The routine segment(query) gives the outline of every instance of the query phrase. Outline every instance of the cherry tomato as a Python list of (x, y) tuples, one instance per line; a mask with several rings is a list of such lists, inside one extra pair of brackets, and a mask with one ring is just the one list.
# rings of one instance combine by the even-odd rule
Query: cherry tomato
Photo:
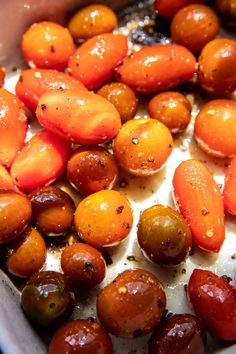
[(14, 161), (10, 171), (13, 181), (19, 188), (25, 192), (29, 192), (36, 188), (52, 182), (60, 176), (66, 166), (70, 151), (70, 146), (64, 141), (52, 133), (45, 130), (34, 135), (24, 148), (20, 152)]
[(236, 215), (236, 157), (234, 157), (231, 161), (227, 169), (225, 179), (224, 192), (223, 190), (224, 206), (226, 211), (234, 215)]
[(29, 70), (22, 71), (19, 79), (17, 83), (15, 88), (16, 94), (20, 99), (32, 112), (36, 112), (37, 105), (40, 98), (46, 91), (51, 90), (77, 89), (83, 91), (88, 91), (85, 87), (80, 81), (75, 79), (64, 73), (56, 70), (42, 69), (27, 69)]
[(74, 216), (75, 205), (71, 197), (65, 192), (59, 188), (55, 186), (44, 186), (32, 191), (29, 196), (32, 204), (33, 214), (33, 221), (38, 230), (44, 234), (48, 236), (56, 236), (65, 234), (69, 229), (72, 225)]
[(198, 247), (208, 252), (219, 252), (220, 249), (224, 241), (225, 235), (224, 212), (223, 202), (220, 191), (210, 172), (204, 164), (196, 160), (191, 159), (181, 163), (175, 171), (173, 181), (173, 186), (176, 203), (181, 213), (186, 220), (192, 233), (193, 240)]
[(68, 278), (72, 281), (77, 284), (88, 286), (95, 286), (103, 281), (104, 277), (105, 277), (106, 267), (105, 261), (101, 253), (94, 248), (86, 244), (80, 243), (75, 243), (71, 245), (66, 247), (65, 247), (62, 253), (61, 260), (61, 266), (63, 271)]
[(118, 174), (118, 169), (113, 157), (107, 150), (101, 147), (87, 147), (85, 148), (79, 148), (75, 151), (70, 159), (69, 159), (67, 167), (67, 176), (70, 182), (81, 194), (88, 195), (99, 191), (105, 189), (112, 189), (116, 183)]
[(191, 116), (191, 112), (192, 108), (190, 103), (186, 97), (180, 93), (176, 92), (164, 92), (157, 95), (152, 98), (148, 105), (148, 111), (151, 117), (152, 118), (156, 119), (165, 125), (170, 129), (173, 134), (182, 132), (187, 126), (190, 122)]
[(69, 284), (65, 276), (60, 273), (52, 271), (42, 271), (33, 275), (28, 281), (22, 291), (21, 300), (21, 305), (28, 318), (34, 323), (44, 327), (49, 327), (57, 325), (70, 317), (74, 308), (75, 300), (74, 294), (69, 289)]
[(73, 16), (69, 22), (68, 27), (70, 31), (74, 38), (79, 39), (88, 39), (94, 36), (99, 34), (112, 32), (117, 25), (117, 18), (116, 14), (112, 10), (112, 9), (104, 5), (98, 4), (92, 4), (81, 9)]
[(141, 248), (150, 260), (157, 264), (164, 266), (169, 266), (178, 265), (186, 259), (191, 249), (192, 243), (192, 238), (191, 233), (187, 224), (180, 214), (171, 208), (160, 205), (156, 205), (147, 209), (141, 214), (138, 225), (138, 241)]
[(158, 171), (165, 163), (171, 153), (173, 145), (173, 140), (170, 131), (161, 123), (153, 119), (137, 119), (128, 121), (124, 124), (114, 141), (113, 150), (115, 159), (123, 169), (132, 174), (139, 176), (143, 176), (152, 175)]
[(126, 55), (128, 50), (128, 46), (127, 37), (123, 35), (116, 35), (107, 33), (105, 34), (99, 35), (92, 38), (87, 41), (79, 47), (69, 61), (69, 70), (72, 76), (79, 80), (90, 90), (95, 89), (109, 81), (112, 78), (114, 70), (121, 62)]
[(136, 91), (142, 93), (154, 93), (170, 89), (190, 79), (196, 71), (196, 61), (192, 53), (182, 46), (176, 45), (155, 45), (146, 47), (128, 57), (126, 57), (122, 64), (117, 68), (116, 73), (117, 80), (129, 86)]
[(17, 192), (17, 187), (15, 186), (9, 173), (4, 166), (0, 165), (0, 190), (16, 190)]
[(68, 29), (56, 23), (52, 22), (43, 22), (35, 23), (29, 27), (25, 33), (24, 33), (22, 41), (22, 49), (23, 55), (26, 61), (30, 67), (35, 68), (35, 67), (49, 69), (55, 69), (62, 70), (66, 68), (69, 58), (73, 54), (74, 50), (74, 43), (71, 35)]
[(197, 317), (190, 314), (181, 314), (169, 317), (163, 322), (161, 326), (157, 327), (153, 333), (149, 342), (149, 354), (205, 354), (206, 334), (204, 328), (201, 321)]
[(227, 341), (236, 341), (236, 289), (233, 287), (226, 281), (210, 271), (206, 270), (195, 269), (190, 278), (188, 288), (188, 292), (190, 300), (196, 313), (203, 321), (210, 332), (218, 338)]
[(232, 100), (222, 100), (214, 100), (207, 103), (202, 107), (196, 119), (195, 124), (195, 137), (201, 148), (205, 151), (211, 155), (219, 157), (230, 157), (236, 154), (236, 142), (234, 138), (236, 131), (236, 102)]
[(116, 277), (114, 281), (101, 290), (97, 298), (97, 312), (99, 319), (106, 330), (113, 334), (120, 337), (135, 338), (142, 336), (150, 332), (158, 325), (165, 310), (166, 302), (166, 297), (162, 285), (156, 277), (150, 272), (140, 269), (130, 270), (125, 271)]
[(216, 38), (208, 43), (203, 49), (200, 55), (199, 60), (199, 82), (202, 88), (209, 93), (220, 96), (233, 92), (236, 88), (236, 73), (231, 68), (236, 66), (236, 41), (231, 39), (221, 38)]
[(179, 1), (173, 0), (155, 0), (155, 8), (157, 12), (160, 16), (167, 17), (172, 17), (176, 13), (183, 7), (189, 4), (194, 3), (201, 3), (206, 1), (204, 0), (177, 0)]
[(4, 85), (5, 73), (5, 68), (2, 66), (0, 66), (0, 87)]
[(75, 320), (67, 323), (62, 326), (57, 330), (52, 339), (49, 348), (49, 354), (109, 354), (113, 354), (112, 342), (109, 336), (106, 332), (97, 322), (90, 320)]
[(112, 82), (107, 84), (100, 89), (99, 89), (97, 93), (105, 98), (115, 106), (119, 113), (121, 118), (122, 123), (124, 123), (128, 120), (132, 119), (135, 115), (137, 110), (137, 98), (134, 92), (131, 88), (124, 84), (115, 82)]
[(0, 193), (0, 244), (8, 242), (12, 240), (17, 237), (20, 233), (24, 231), (30, 221), (32, 212), (31, 204), (27, 196), (23, 195), (11, 190), (1, 190)]
[(24, 145), (24, 141), (26, 136), (27, 124), (27, 119), (22, 107), (20, 100), (14, 95), (9, 92), (3, 88), (0, 88), (0, 127), (0, 164), (10, 167), (14, 159), (19, 151)]
[(171, 26), (171, 36), (174, 42), (184, 46), (193, 52), (199, 53), (206, 44), (210, 41), (215, 38), (219, 31), (220, 27), (219, 19), (213, 10), (209, 7), (204, 5), (198, 4), (193, 4), (185, 7), (178, 11), (172, 21)]
[(110, 140), (116, 136), (120, 128), (121, 123), (119, 114), (113, 105), (102, 97), (91, 92), (85, 92), (77, 90), (66, 90), (64, 91), (48, 91), (40, 98), (37, 110), (36, 115), (41, 125), (62, 137), (66, 140), (78, 143), (84, 145), (99, 144)]
[(26, 278), (31, 276), (42, 268), (46, 258), (46, 245), (44, 240), (38, 231), (33, 228), (28, 227), (18, 238), (7, 245), (8, 256), (6, 264), (8, 271), (12, 274), (19, 277)]
[(82, 200), (77, 207), (75, 214), (75, 227), (80, 237), (87, 243), (95, 247), (102, 247), (113, 246), (118, 244), (129, 235), (133, 222), (132, 210), (129, 202), (127, 198), (119, 192), (111, 190), (103, 190), (105, 191), (100, 191), (89, 196)]

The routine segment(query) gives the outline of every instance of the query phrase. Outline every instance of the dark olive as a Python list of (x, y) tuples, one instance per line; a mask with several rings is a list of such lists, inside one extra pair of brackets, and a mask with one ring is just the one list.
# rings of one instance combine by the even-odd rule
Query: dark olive
[(222, 16), (224, 20), (224, 25), (231, 26), (236, 26), (236, 0), (216, 0), (215, 3), (216, 3), (216, 7), (219, 12)]
[(38, 230), (42, 233), (49, 236), (57, 236), (63, 234), (68, 231), (72, 224), (74, 215), (75, 205), (71, 197), (65, 192), (59, 188), (55, 186), (44, 186), (36, 189), (30, 193), (29, 197), (31, 201), (32, 205), (33, 213), (33, 221)]
[(96, 322), (92, 320), (74, 320), (76, 321), (71, 321), (65, 324), (57, 330), (53, 337), (49, 347), (49, 353), (52, 354), (112, 354), (113, 352), (112, 344), (111, 340), (109, 336), (103, 328)]
[(29, 200), (25, 195), (17, 193), (11, 190), (1, 190), (0, 193), (0, 244), (2, 244), (10, 241), (17, 237), (27, 226), (30, 220), (32, 212), (31, 204)]
[(149, 259), (155, 263), (164, 266), (172, 266), (177, 265), (184, 261), (188, 255), (192, 245), (192, 238), (190, 230), (187, 224), (181, 215), (171, 208), (160, 205), (156, 205), (147, 209), (141, 214), (138, 226), (138, 241), (142, 249)]
[(43, 271), (37, 273), (30, 278), (27, 283), (22, 292), (21, 301), (21, 305), (25, 313), (29, 318), (33, 322), (44, 327), (50, 327), (58, 324), (68, 318), (69, 318), (73, 311), (75, 300), (74, 294), (69, 289), (66, 277), (60, 273), (52, 271)]
[(176, 315), (169, 317), (163, 322), (161, 326), (156, 328), (151, 337), (149, 341), (149, 354), (203, 354), (205, 351), (206, 338), (206, 334), (202, 324), (200, 320), (195, 316), (188, 314), (182, 314), (180, 315)]

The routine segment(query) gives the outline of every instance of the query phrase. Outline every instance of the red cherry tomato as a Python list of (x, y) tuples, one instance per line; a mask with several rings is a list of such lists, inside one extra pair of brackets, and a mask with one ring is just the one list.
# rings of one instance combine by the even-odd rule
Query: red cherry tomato
[(66, 166), (70, 151), (70, 145), (57, 136), (50, 132), (44, 130), (33, 136), (26, 146), (20, 151), (13, 164), (10, 172), (14, 183), (24, 192), (29, 192), (36, 188), (52, 182), (60, 176)]
[(189, 297), (192, 304), (197, 315), (200, 316), (210, 332), (220, 339), (228, 341), (236, 341), (236, 289), (231, 286), (228, 282), (211, 272), (206, 270), (195, 269), (190, 278), (188, 288)]
[(167, 17), (172, 17), (179, 10), (183, 7), (189, 4), (194, 3), (201, 3), (206, 1), (204, 0), (155, 0), (155, 8), (157, 12), (160, 16)]

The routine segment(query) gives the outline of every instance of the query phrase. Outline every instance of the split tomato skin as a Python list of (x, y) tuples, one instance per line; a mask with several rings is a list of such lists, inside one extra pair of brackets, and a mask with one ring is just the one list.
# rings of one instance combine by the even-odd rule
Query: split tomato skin
[(224, 192), (223, 190), (224, 206), (226, 211), (233, 215), (236, 215), (236, 157), (234, 157), (231, 161), (226, 171), (225, 179)]
[(104, 98), (91, 92), (85, 92), (78, 90), (66, 90), (62, 91), (48, 91), (41, 97), (36, 111), (36, 115), (41, 125), (47, 129), (62, 137), (63, 139), (83, 145), (96, 145), (113, 139), (117, 134), (121, 126), (120, 115), (114, 106)]
[(59, 177), (66, 167), (70, 152), (70, 145), (59, 137), (48, 131), (43, 130), (32, 137), (30, 141), (26, 145), (20, 152), (14, 161), (11, 168), (10, 173), (14, 183), (23, 191), (27, 193), (38, 187), (51, 183)]
[(22, 40), (22, 52), (25, 59), (29, 66), (33, 68), (37, 67), (38, 68), (52, 69), (63, 70), (66, 68), (69, 58), (74, 52), (74, 44), (73, 39), (68, 29), (56, 23), (47, 21), (43, 21), (31, 25), (24, 34)]
[(112, 78), (114, 70), (122, 61), (128, 51), (128, 41), (126, 36), (122, 35), (117, 35), (110, 33), (99, 35), (88, 40), (78, 48), (70, 59), (68, 64), (71, 75), (82, 82), (89, 90), (93, 90), (108, 82)]
[(163, 91), (174, 87), (190, 79), (196, 71), (196, 62), (195, 58), (191, 52), (183, 46), (175, 45), (155, 45), (153, 46), (145, 47), (130, 56), (125, 58), (122, 64), (116, 69), (116, 76), (117, 80), (129, 86), (136, 91), (140, 93), (147, 94)]
[(194, 243), (200, 248), (208, 252), (219, 252), (224, 241), (225, 235), (224, 212), (223, 202), (220, 191), (209, 170), (201, 162), (191, 159), (181, 163), (175, 171), (173, 181), (173, 189), (175, 200), (180, 212), (187, 222), (192, 233)]
[(18, 98), (14, 95), (3, 88), (0, 88), (0, 109), (1, 113), (0, 126), (0, 164), (1, 164), (7, 167), (10, 167), (12, 163), (20, 149), (24, 146), (24, 141), (26, 136), (27, 124), (27, 119), (22, 107), (22, 104)]
[(203, 321), (210, 332), (218, 338), (227, 341), (236, 341), (236, 289), (230, 285), (227, 281), (221, 278), (215, 274), (207, 270), (195, 269), (190, 278), (188, 286), (188, 292), (190, 300), (196, 313)]
[(51, 90), (77, 89), (83, 91), (87, 91), (87, 88), (79, 81), (64, 73), (57, 70), (43, 69), (29, 69), (21, 72), (21, 74), (15, 88), (16, 94), (19, 98), (32, 112), (36, 112), (37, 105), (40, 98), (46, 91)]
[(197, 0), (199, 1), (193, 0), (177, 0), (179, 1), (173, 0), (155, 0), (155, 8), (158, 14), (159, 15), (165, 17), (171, 17), (173, 16), (183, 7), (193, 3), (202, 3), (206, 1), (204, 0)]

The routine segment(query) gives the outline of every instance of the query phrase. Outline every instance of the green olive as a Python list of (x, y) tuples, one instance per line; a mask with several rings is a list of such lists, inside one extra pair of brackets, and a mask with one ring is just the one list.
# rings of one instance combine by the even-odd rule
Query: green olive
[(179, 264), (185, 260), (189, 253), (192, 245), (192, 239), (190, 229), (181, 215), (171, 208), (160, 205), (156, 205), (147, 209), (141, 214), (138, 226), (138, 241), (141, 248), (149, 259), (155, 263), (164, 266), (174, 266)]
[(72, 314), (75, 302), (75, 298), (73, 293), (69, 289), (66, 277), (60, 273), (52, 271), (43, 271), (37, 273), (30, 278), (27, 283), (22, 292), (21, 301), (21, 305), (25, 313), (31, 321), (44, 327), (50, 327), (59, 323), (68, 318)]

